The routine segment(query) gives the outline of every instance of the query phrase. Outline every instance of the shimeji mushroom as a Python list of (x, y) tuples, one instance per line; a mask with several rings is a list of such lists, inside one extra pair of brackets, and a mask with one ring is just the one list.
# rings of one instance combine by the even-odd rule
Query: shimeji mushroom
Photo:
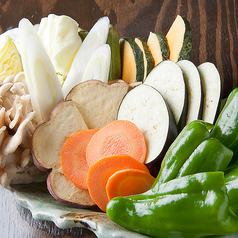
[(0, 82), (0, 184), (5, 187), (11, 184), (24, 183), (29, 183), (42, 174), (42, 172), (35, 167), (30, 154), (30, 146), (31, 138), (36, 126), (35, 113), (32, 109), (30, 98), (25, 80), (24, 73), (19, 73), (15, 76), (8, 76), (5, 80)]

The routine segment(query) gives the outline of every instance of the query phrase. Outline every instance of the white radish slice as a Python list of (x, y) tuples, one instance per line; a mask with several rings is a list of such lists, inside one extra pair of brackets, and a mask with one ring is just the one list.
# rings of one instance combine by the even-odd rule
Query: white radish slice
[(95, 24), (91, 29), (85, 38), (75, 56), (68, 74), (62, 88), (64, 96), (65, 97), (74, 86), (82, 81), (82, 79), (86, 66), (94, 52), (102, 45), (105, 44), (108, 36), (110, 22), (108, 17), (101, 17)]
[(100, 46), (94, 53), (90, 59), (88, 63), (82, 78), (82, 82), (93, 79), (99, 80), (105, 83), (108, 83), (108, 79), (110, 67), (111, 57), (111, 50), (109, 45), (107, 44), (103, 44), (105, 45)]
[(209, 62), (205, 62), (198, 66), (198, 70), (201, 78), (202, 85), (204, 97), (203, 109), (202, 118), (205, 122), (214, 123), (218, 112), (219, 110), (219, 105), (221, 93), (221, 82), (219, 73), (217, 69), (214, 64)]
[(186, 124), (188, 124), (192, 121), (199, 119), (201, 119), (202, 114), (203, 98), (203, 94), (201, 81), (199, 73), (197, 68), (191, 61), (187, 60), (181, 60), (177, 62), (177, 63), (182, 70), (187, 89), (188, 95), (188, 108), (187, 113)]
[(169, 60), (166, 60), (156, 65), (147, 77), (144, 82), (144, 84), (150, 85), (156, 88), (162, 95), (166, 102), (170, 108), (173, 114), (179, 131), (184, 127), (186, 119), (187, 109), (187, 90), (182, 71), (179, 66), (175, 63)]
[(145, 163), (153, 176), (156, 176), (159, 170), (162, 159), (169, 146), (177, 136), (177, 129), (175, 121), (173, 116), (170, 110), (162, 96), (156, 89), (146, 84), (142, 84), (137, 86), (132, 89), (127, 93), (122, 101), (118, 111), (118, 120), (128, 120), (132, 122), (137, 126), (144, 136), (147, 144), (147, 155)]

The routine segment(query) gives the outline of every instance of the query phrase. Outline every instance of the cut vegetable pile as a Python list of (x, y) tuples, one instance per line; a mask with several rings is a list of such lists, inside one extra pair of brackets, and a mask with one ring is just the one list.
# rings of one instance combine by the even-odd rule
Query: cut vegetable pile
[(196, 238), (214, 235), (226, 235), (238, 232), (238, 93), (238, 88), (234, 89), (229, 96), (223, 109), (220, 111), (221, 83), (219, 73), (215, 65), (207, 61), (196, 67), (190, 60), (192, 46), (190, 25), (187, 19), (178, 15), (166, 35), (156, 32), (150, 32), (148, 39), (124, 37), (120, 38), (118, 31), (111, 25), (108, 17), (100, 18), (89, 31), (82, 29), (77, 22), (67, 16), (57, 16), (52, 14), (42, 19), (38, 27), (34, 27), (28, 19), (21, 19), (18, 28), (10, 30), (0, 36), (0, 102), (1, 106), (0, 149), (0, 184), (5, 187), (18, 183), (30, 183), (39, 176), (47, 175), (47, 187), (51, 195), (60, 202), (84, 208), (98, 207), (113, 221), (125, 228), (148, 236), (166, 238), (173, 237)]

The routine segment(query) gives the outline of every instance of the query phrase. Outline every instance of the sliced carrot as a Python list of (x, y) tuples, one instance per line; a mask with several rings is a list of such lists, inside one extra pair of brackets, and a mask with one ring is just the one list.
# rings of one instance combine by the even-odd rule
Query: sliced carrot
[(87, 180), (88, 170), (89, 168), (86, 159), (86, 148), (89, 142), (94, 134), (100, 130), (97, 129), (94, 129), (90, 130), (83, 130), (69, 137), (64, 146), (61, 153), (61, 161), (63, 172), (68, 179), (78, 187), (83, 189), (87, 189)]
[(116, 172), (120, 170), (129, 169), (136, 169), (144, 171), (148, 173), (149, 173), (149, 171), (145, 165), (146, 164), (141, 163), (135, 159), (128, 155), (124, 155), (120, 154), (122, 155), (114, 155), (102, 158), (94, 164), (91, 167), (88, 172), (87, 186), (91, 197), (98, 206), (102, 211), (106, 211), (106, 206), (109, 200), (108, 199), (106, 189), (107, 182), (110, 177), (111, 176)]
[(146, 145), (145, 139), (143, 135), (136, 125), (132, 122), (125, 120), (117, 120), (112, 122), (98, 131), (92, 138), (87, 147), (86, 152), (86, 159), (88, 163), (89, 167), (90, 167), (101, 158), (108, 156), (120, 154), (125, 154), (129, 155), (143, 164), (145, 162), (147, 150)]
[(141, 170), (133, 169), (124, 169), (126, 170), (121, 170), (116, 172), (109, 178), (106, 186), (106, 190), (108, 198), (109, 201), (115, 197), (122, 196), (127, 196), (131, 195), (140, 194), (149, 190), (154, 182), (155, 178), (151, 175), (148, 173)]

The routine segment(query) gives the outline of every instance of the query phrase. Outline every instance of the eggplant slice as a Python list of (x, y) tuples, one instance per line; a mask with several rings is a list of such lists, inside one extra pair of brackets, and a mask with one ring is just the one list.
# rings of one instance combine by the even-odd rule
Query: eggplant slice
[(178, 65), (182, 70), (186, 84), (188, 95), (188, 107), (187, 112), (186, 125), (190, 123), (190, 122), (198, 119), (202, 119), (203, 96), (203, 92), (202, 87), (200, 76), (197, 68), (191, 61), (187, 60), (181, 60), (177, 62)]
[(177, 127), (172, 113), (170, 109), (161, 94), (156, 89), (149, 85), (142, 84), (135, 87), (128, 92), (123, 99), (119, 107), (117, 119), (120, 120), (128, 120), (136, 124), (145, 137), (147, 145), (147, 157), (145, 163), (153, 176), (157, 176), (160, 166), (161, 162), (167, 150), (170, 145), (174, 140), (178, 134)]
[(221, 84), (220, 75), (216, 67), (213, 63), (207, 62), (205, 62), (198, 66), (198, 70), (200, 75), (203, 89), (204, 96), (204, 100), (202, 118), (205, 122), (210, 122), (208, 123), (214, 124), (219, 112), (219, 106), (221, 98)]
[(188, 102), (187, 101), (187, 90), (185, 82), (182, 71), (178, 65), (172, 61), (166, 60), (156, 65), (147, 77), (144, 82), (144, 84), (150, 85), (157, 89), (161, 94), (171, 110), (173, 114), (177, 125), (178, 131), (181, 131), (185, 125), (186, 121), (187, 109)]

